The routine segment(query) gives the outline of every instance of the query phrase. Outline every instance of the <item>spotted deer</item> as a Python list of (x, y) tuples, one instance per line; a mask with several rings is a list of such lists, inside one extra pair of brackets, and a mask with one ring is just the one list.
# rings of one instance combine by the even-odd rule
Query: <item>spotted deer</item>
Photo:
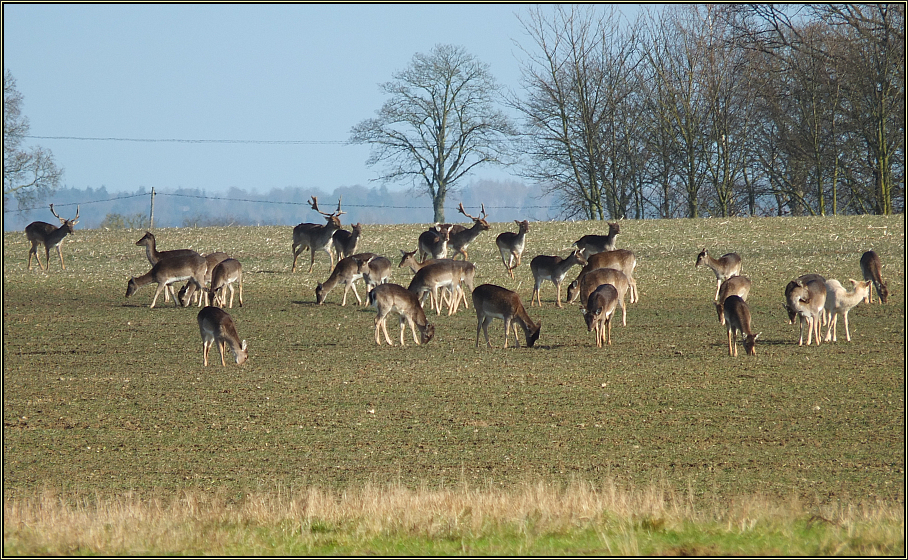
[(517, 293), (496, 285), (484, 284), (475, 288), (472, 293), (473, 302), (477, 317), (476, 347), (478, 347), (480, 331), (484, 333), (488, 349), (492, 347), (488, 333), (488, 326), (495, 317), (504, 321), (505, 337), (504, 348), (508, 347), (509, 333), (513, 325), (515, 336), (515, 345), (519, 347), (518, 325), (523, 328), (527, 347), (533, 347), (538, 339), (542, 325), (533, 321), (526, 311)]
[(577, 287), (570, 286), (568, 292), (568, 302), (576, 301), (579, 297), (581, 307), (586, 307), (589, 295), (602, 284), (609, 284), (614, 285), (618, 293), (618, 304), (622, 309), (622, 325), (626, 326), (626, 310), (625, 297), (629, 289), (629, 282), (626, 276), (619, 270), (607, 268), (601, 268), (589, 272), (581, 276), (579, 283)]
[(380, 331), (382, 331), (389, 346), (394, 346), (388, 334), (386, 324), (387, 315), (393, 312), (398, 314), (400, 327), (400, 344), (404, 346), (404, 332), (408, 323), (417, 345), (427, 344), (434, 337), (435, 331), (434, 326), (428, 323), (425, 313), (419, 302), (417, 295), (399, 285), (391, 283), (377, 285), (368, 295), (370, 305), (376, 308), (375, 329), (375, 342), (381, 346)]
[(223, 366), (226, 366), (225, 355), (229, 346), (235, 357), (236, 365), (242, 365), (248, 358), (248, 348), (245, 340), (240, 341), (234, 322), (230, 315), (218, 307), (206, 306), (198, 313), (197, 320), (203, 345), (203, 365), (207, 368), (210, 349), (212, 345), (217, 344)]
[[(74, 226), (78, 223), (79, 209), (78, 204), (76, 215), (73, 219), (69, 220), (60, 217), (55, 211), (51, 203), (50, 209), (54, 216), (58, 218), (61, 224), (59, 228), (49, 223), (37, 221), (29, 224), (25, 229), (27, 240), (32, 244), (29, 251), (27, 269), (31, 270), (32, 254), (43, 271), (49, 269), (49, 253), (51, 249), (56, 248), (61, 261), (61, 268), (66, 270), (61, 247), (64, 237), (68, 234), (74, 234)], [(38, 245), (43, 245), (45, 249), (45, 266), (42, 267), (37, 251)]]

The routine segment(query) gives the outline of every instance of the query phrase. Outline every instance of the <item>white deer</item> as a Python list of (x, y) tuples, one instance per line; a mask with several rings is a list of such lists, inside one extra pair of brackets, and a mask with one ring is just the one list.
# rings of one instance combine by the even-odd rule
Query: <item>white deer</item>
[(871, 281), (858, 281), (849, 279), (853, 286), (853, 290), (849, 293), (837, 279), (831, 279), (826, 282), (827, 293), (825, 303), (825, 310), (829, 319), (825, 341), (837, 341), (836, 331), (838, 314), (842, 314), (846, 330), (846, 341), (851, 341), (849, 328), (848, 315), (849, 311), (867, 298), (871, 290)]

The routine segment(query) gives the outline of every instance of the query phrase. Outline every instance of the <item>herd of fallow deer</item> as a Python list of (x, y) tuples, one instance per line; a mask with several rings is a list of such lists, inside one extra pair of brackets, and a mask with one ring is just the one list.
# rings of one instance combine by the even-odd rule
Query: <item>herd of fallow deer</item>
[[(450, 316), (462, 305), (469, 308), (465, 289), (469, 290), (477, 319), (475, 346), (479, 347), (481, 331), (489, 348), (488, 326), (495, 317), (504, 321), (505, 349), (513, 326), (516, 346), (520, 347), (518, 326), (523, 329), (527, 348), (534, 346), (540, 335), (540, 323), (530, 318), (517, 292), (487, 283), (474, 288), (475, 265), (467, 260), (469, 244), (490, 227), (483, 204), (480, 217), (468, 214), (461, 203), (457, 211), (473, 221), (471, 228), (455, 224), (437, 224), (418, 236), (416, 251), (402, 251), (398, 268), (409, 268), (414, 275), (408, 287), (390, 283), (392, 261), (378, 254), (355, 252), (362, 234), (362, 224), (353, 224), (351, 233), (341, 228), (341, 201), (333, 213), (322, 212), (314, 195), (309, 202), (312, 208), (326, 218), (326, 224), (301, 223), (293, 229), (291, 272), (295, 272), (299, 255), (307, 248), (310, 252), (310, 273), (318, 250), (328, 253), (332, 271), (326, 282), (316, 284), (316, 303), (323, 304), (329, 292), (340, 283), (345, 287), (341, 303), (345, 306), (348, 291), (352, 289), (359, 304), (364, 304), (354, 285), (361, 278), (366, 285), (368, 304), (376, 308), (374, 338), (381, 346), (381, 336), (392, 346), (385, 321), (391, 312), (398, 314), (401, 347), (409, 324), (416, 345), (426, 344), (433, 338), (436, 328), (427, 321), (425, 302), (439, 315), (446, 304)], [(238, 365), (248, 358), (247, 342), (239, 338), (232, 317), (220, 308), (233, 306), (235, 284), (239, 289), (239, 306), (243, 306), (243, 275), (241, 263), (222, 251), (202, 255), (191, 249), (157, 251), (155, 236), (148, 231), (135, 245), (145, 247), (151, 271), (128, 280), (126, 298), (148, 283), (158, 284), (150, 308), (163, 292), (165, 303), (171, 296), (177, 306), (189, 307), (195, 295), (201, 308), (197, 320), (203, 344), (203, 362), (207, 367), (210, 347), (217, 342), (223, 366), (228, 344)], [(594, 332), (597, 346), (611, 343), (611, 319), (619, 306), (622, 311), (622, 325), (626, 325), (626, 295), (634, 304), (639, 298), (635, 277), (636, 257), (632, 251), (615, 248), (620, 225), (610, 222), (608, 235), (586, 235), (572, 244), (576, 248), (566, 257), (539, 254), (529, 262), (534, 281), (531, 305), (542, 305), (540, 291), (544, 280), (554, 283), (557, 307), (562, 308), (561, 286), (569, 270), (577, 264), (582, 270), (567, 289), (567, 303), (578, 301), (588, 332)], [(789, 282), (784, 291), (784, 303), (791, 325), (798, 316), (800, 325), (799, 345), (804, 345), (804, 325), (807, 329), (807, 345), (820, 344), (821, 325), (827, 325), (825, 341), (837, 341), (838, 314), (843, 317), (847, 341), (851, 340), (847, 313), (862, 301), (873, 303), (873, 290), (883, 304), (889, 296), (886, 282), (882, 279), (880, 257), (873, 251), (866, 251), (859, 261), (864, 281), (850, 280), (853, 290), (849, 291), (836, 279), (827, 280), (818, 274), (805, 274)], [(760, 333), (754, 333), (751, 313), (746, 301), (751, 289), (751, 280), (742, 274), (742, 257), (732, 252), (715, 259), (704, 248), (698, 255), (694, 267), (706, 266), (715, 273), (717, 289), (714, 300), (719, 322), (726, 327), (729, 356), (737, 356), (737, 340), (740, 334), (747, 355), (756, 355), (755, 344)], [(33, 254), (42, 270), (48, 270), (50, 249), (56, 248), (65, 269), (60, 243), (78, 221), (79, 209), (72, 221), (60, 217), (50, 204), (51, 213), (61, 221), (59, 227), (43, 222), (33, 222), (24, 229), (29, 243), (28, 270)], [(518, 232), (504, 232), (495, 239), (507, 274), (513, 278), (526, 246), (529, 221), (516, 221)], [(45, 247), (45, 263), (42, 267), (36, 247)], [(187, 280), (187, 284), (174, 294), (173, 284)]]

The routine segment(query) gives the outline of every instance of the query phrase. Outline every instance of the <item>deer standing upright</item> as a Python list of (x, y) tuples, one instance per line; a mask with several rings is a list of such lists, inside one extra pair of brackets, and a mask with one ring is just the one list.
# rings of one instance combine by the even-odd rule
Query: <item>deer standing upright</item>
[(306, 249), (310, 249), (310, 267), (308, 273), (312, 271), (314, 264), (315, 251), (323, 250), (328, 253), (332, 270), (334, 266), (334, 257), (331, 251), (331, 243), (335, 232), (341, 228), (339, 216), (345, 213), (341, 211), (341, 202), (339, 198), (337, 209), (334, 213), (325, 213), (318, 209), (317, 197), (312, 196), (310, 202), (312, 209), (326, 217), (326, 224), (322, 225), (310, 223), (301, 223), (294, 227), (292, 249), (294, 257), (291, 272), (295, 272), (298, 256)]
[(531, 307), (538, 301), (541, 308), (540, 288), (543, 282), (547, 280), (552, 281), (556, 288), (556, 304), (559, 308), (563, 307), (561, 300), (561, 285), (569, 269), (575, 265), (586, 266), (587, 262), (583, 249), (575, 249), (566, 259), (559, 256), (538, 255), (531, 260), (530, 266), (534, 279), (534, 288), (531, 300)]
[(446, 258), (452, 224), (435, 224), (432, 228), (420, 234), (418, 238), (418, 247), (417, 251), (420, 258), (420, 262), (424, 262), (430, 258), (435, 259), (441, 259)]
[(521, 256), (525, 248), (525, 237), (529, 230), (529, 223), (527, 220), (521, 221), (514, 220), (519, 229), (518, 232), (504, 232), (498, 235), (496, 239), (496, 244), (498, 248), (504, 265), (510, 277), (514, 278), (513, 270), (520, 265)]
[[(203, 290), (205, 275), (207, 271), (207, 263), (204, 257), (197, 255), (164, 259), (155, 264), (149, 272), (141, 276), (130, 278), (126, 294), (127, 298), (134, 294), (140, 287), (152, 282), (159, 283), (150, 307), (153, 308), (159, 295), (170, 285), (177, 281), (190, 280), (191, 286), (182, 300), (188, 304), (188, 300), (194, 290)], [(183, 303), (174, 298), (174, 303), (178, 306)]]
[(846, 330), (846, 340), (851, 342), (848, 318), (848, 312), (862, 301), (867, 301), (871, 288), (872, 280), (858, 281), (849, 279), (854, 289), (849, 293), (838, 280), (832, 279), (826, 282), (827, 293), (825, 303), (825, 310), (829, 320), (825, 341), (831, 341), (837, 342), (837, 322), (838, 314), (842, 314)]
[[(621, 271), (627, 278), (629, 285), (630, 298), (630, 303), (634, 303), (638, 301), (638, 294), (636, 281), (634, 278), (634, 273), (636, 266), (636, 257), (632, 251), (620, 249), (603, 252), (587, 256), (587, 264), (583, 267), (575, 280), (569, 285), (568, 292), (570, 295), (575, 290), (579, 288), (580, 279), (588, 272), (602, 268), (608, 268)], [(573, 301), (573, 299), (569, 294), (568, 301)]]
[(608, 223), (610, 232), (606, 235), (586, 235), (577, 240), (573, 245), (580, 249), (584, 249), (587, 256), (591, 255), (615, 250), (616, 246), (616, 237), (620, 232), (620, 227), (618, 223)]
[(352, 231), (349, 232), (345, 230), (339, 229), (333, 233), (332, 242), (338, 260), (353, 255), (355, 252), (362, 234), (362, 225), (358, 223), (352, 226)]
[(807, 345), (810, 346), (813, 337), (816, 336), (816, 344), (820, 346), (820, 322), (823, 316), (827, 294), (827, 290), (825, 282), (818, 279), (812, 279), (805, 282), (799, 278), (793, 281), (790, 292), (786, 286), (786, 307), (800, 316), (800, 331), (799, 346), (803, 344), (803, 328), (806, 321), (808, 328), (808, 336)]
[[(26, 236), (31, 245), (28, 256), (27, 268), (31, 271), (31, 262), (33, 254), (41, 269), (49, 270), (49, 251), (56, 246), (61, 262), (61, 266), (65, 271), (65, 264), (63, 259), (61, 246), (63, 238), (68, 234), (74, 234), (74, 226), (78, 223), (79, 209), (78, 204), (76, 215), (72, 220), (61, 218), (55, 211), (51, 203), (50, 209), (54, 216), (60, 220), (61, 225), (57, 227), (45, 222), (36, 221), (26, 226), (25, 231)], [(45, 249), (45, 260), (46, 266), (42, 267), (37, 252), (38, 245), (43, 245)]]
[(481, 217), (472, 216), (466, 213), (462, 201), (458, 207), (458, 211), (465, 216), (474, 221), (473, 227), (467, 228), (458, 225), (452, 226), (448, 244), (455, 251), (451, 258), (455, 258), (458, 254), (462, 255), (463, 260), (467, 260), (468, 256), (466, 250), (469, 244), (481, 233), (490, 229), (490, 226), (485, 219), (487, 215), (484, 209), (484, 203), (481, 207)]
[(721, 284), (725, 279), (741, 274), (741, 257), (736, 253), (729, 253), (725, 254), (718, 259), (712, 258), (705, 247), (698, 255), (695, 265), (697, 267), (704, 265), (713, 270), (717, 280), (717, 290), (714, 299), (718, 301)]
[(738, 295), (746, 302), (752, 284), (751, 280), (745, 276), (734, 276), (722, 282), (719, 293), (718, 300), (714, 302), (717, 312), (720, 324), (725, 325), (724, 304), (725, 299), (732, 295)]

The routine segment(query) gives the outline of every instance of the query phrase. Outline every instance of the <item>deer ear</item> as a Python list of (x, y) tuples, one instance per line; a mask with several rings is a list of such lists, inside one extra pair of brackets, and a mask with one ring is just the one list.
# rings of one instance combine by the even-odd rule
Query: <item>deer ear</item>
[(763, 333), (756, 333), (758, 334), (754, 335), (754, 340), (757, 340), (760, 336)]

